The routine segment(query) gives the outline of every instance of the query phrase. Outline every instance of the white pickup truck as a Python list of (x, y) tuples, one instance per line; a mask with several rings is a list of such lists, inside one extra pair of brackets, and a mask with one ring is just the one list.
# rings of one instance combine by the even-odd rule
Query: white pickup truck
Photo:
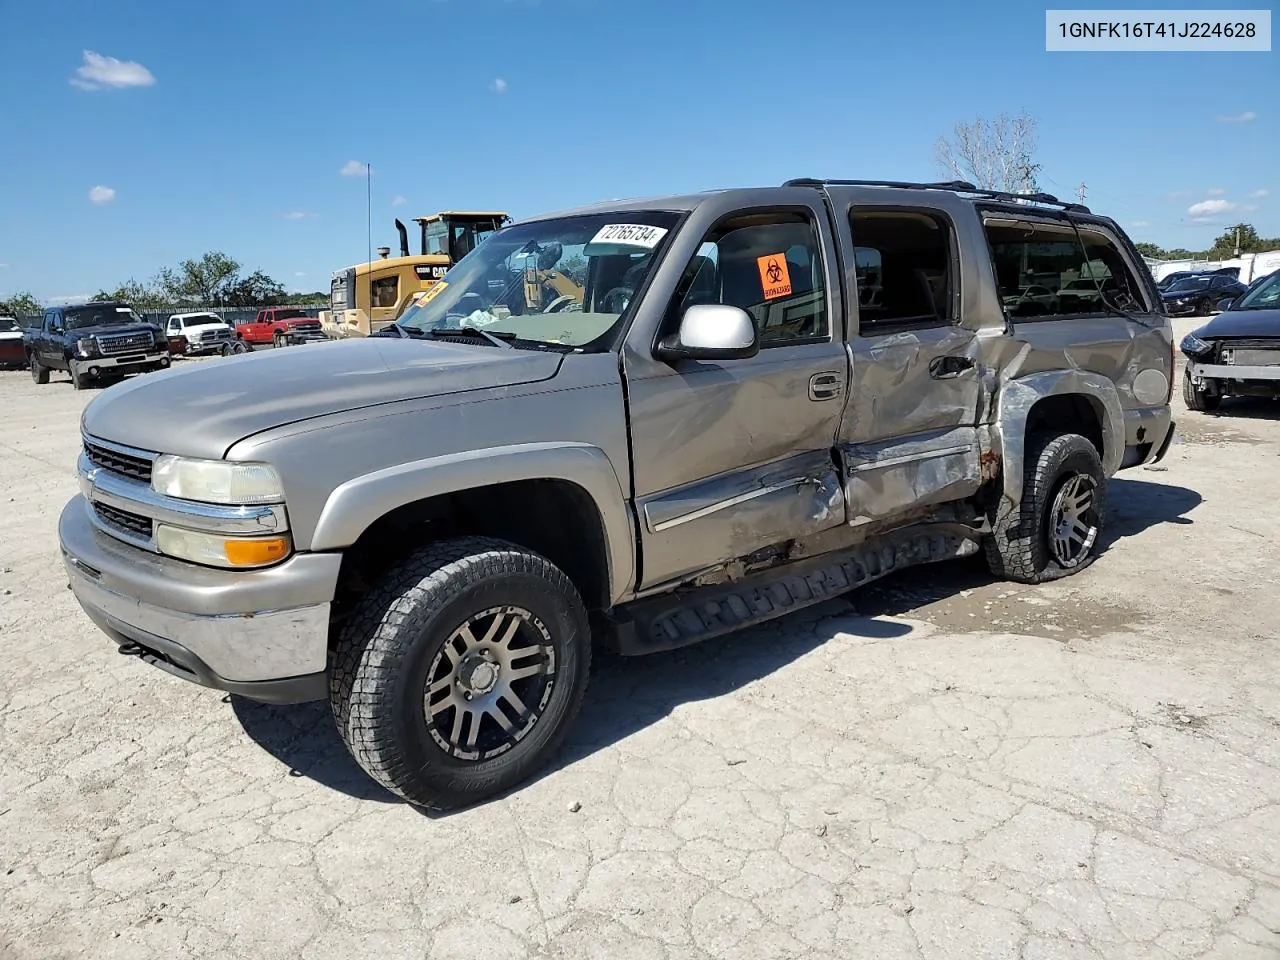
[(247, 352), (248, 347), (238, 338), (234, 327), (213, 312), (194, 312), (170, 315), (166, 325), (166, 333), (171, 354), (190, 356), (209, 353), (231, 354)]

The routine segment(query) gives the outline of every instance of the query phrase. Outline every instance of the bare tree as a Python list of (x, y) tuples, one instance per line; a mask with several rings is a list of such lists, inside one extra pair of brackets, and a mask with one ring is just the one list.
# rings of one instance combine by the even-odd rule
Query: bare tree
[(979, 117), (972, 121), (959, 123), (955, 126), (952, 138), (940, 137), (935, 145), (935, 155), (940, 165), (949, 173), (982, 189), (1007, 191), (1012, 193), (1035, 192), (1039, 189), (1036, 176), (1042, 165), (1034, 161), (1037, 120), (1024, 112), (1016, 116), (1003, 113), (994, 118)]

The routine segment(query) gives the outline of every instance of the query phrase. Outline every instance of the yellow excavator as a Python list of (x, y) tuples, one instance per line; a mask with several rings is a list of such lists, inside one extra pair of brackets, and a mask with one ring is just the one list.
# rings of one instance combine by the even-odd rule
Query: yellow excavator
[(400, 256), (390, 257), (390, 247), (378, 248), (378, 258), (337, 271), (332, 276), (330, 309), (320, 313), (322, 328), (331, 340), (367, 336), (389, 325), (442, 278), (450, 267), (510, 220), (508, 213), (492, 211), (446, 211), (413, 219), (420, 227), (420, 253), (410, 253), (407, 227), (398, 218), (395, 222), (400, 242)]

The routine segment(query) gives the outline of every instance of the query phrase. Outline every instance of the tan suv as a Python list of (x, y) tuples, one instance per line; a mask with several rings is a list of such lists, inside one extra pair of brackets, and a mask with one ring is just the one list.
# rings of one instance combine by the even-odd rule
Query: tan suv
[[(796, 180), (784, 185), (604, 204), (517, 222), (488, 238), (394, 326), (368, 339), (230, 358), (102, 394), (84, 411), (80, 490), (59, 523), (70, 583), (88, 615), (126, 651), (183, 678), (264, 701), (330, 700), (340, 734), (363, 769), (397, 795), (425, 807), (456, 807), (509, 788), (543, 764), (562, 738), (582, 700), (594, 640), (629, 655), (671, 649), (782, 615), (905, 567), (984, 551), (995, 575), (1031, 583), (1082, 571), (1101, 548), (1108, 476), (1161, 458), (1171, 438), (1172, 331), (1143, 262), (1117, 223), (1044, 195), (1011, 197), (966, 185)], [(531, 309), (524, 288), (530, 271), (553, 269), (573, 278), (577, 292)]]

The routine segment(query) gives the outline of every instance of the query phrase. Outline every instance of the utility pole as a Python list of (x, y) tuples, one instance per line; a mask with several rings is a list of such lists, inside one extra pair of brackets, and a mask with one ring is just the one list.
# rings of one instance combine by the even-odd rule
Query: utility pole
[(1237, 258), (1240, 257), (1240, 228), (1237, 224), (1235, 231), (1234, 256)]
[(1084, 204), (1087, 194), (1087, 185), (1082, 181), (1078, 187), (1076, 193), (1078, 203)]

